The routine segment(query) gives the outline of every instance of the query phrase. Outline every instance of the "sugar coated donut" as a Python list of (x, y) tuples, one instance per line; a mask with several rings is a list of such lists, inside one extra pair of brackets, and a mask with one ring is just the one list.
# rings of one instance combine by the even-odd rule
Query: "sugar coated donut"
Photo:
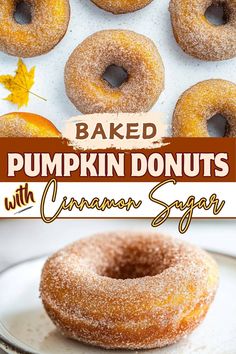
[[(229, 59), (236, 56), (236, 0), (171, 0), (170, 5), (170, 10), (173, 30), (177, 43), (181, 46), (184, 51), (194, 57), (204, 60), (212, 61)], [(213, 4), (218, 5), (223, 5), (226, 23), (222, 25), (215, 25), (209, 22), (205, 15), (206, 10)]]
[(128, 349), (146, 349), (165, 346), (174, 343), (194, 330), (204, 318), (214, 298), (218, 285), (218, 269), (215, 262), (211, 256), (196, 247), (160, 234), (154, 234), (121, 232), (117, 233), (97, 235), (87, 239), (78, 241), (55, 254), (47, 260), (42, 272), (41, 285), (41, 296), (45, 309), (54, 323), (65, 336), (93, 345), (113, 349), (119, 348)]
[(32, 113), (15, 112), (13, 113), (7, 114), (0, 117), (0, 137), (60, 137), (60, 132), (56, 128), (50, 121), (43, 117)]
[(146, 6), (152, 2), (152, 0), (135, 0), (137, 1), (131, 0), (119, 0), (115, 1), (109, 0), (92, 0), (93, 4), (94, 3), (99, 7), (107, 11), (111, 12), (115, 14), (120, 14), (124, 13), (133, 12), (142, 8)]
[(21, 24), (16, 21), (14, 17), (16, 6), (22, 1), (16, 0), (0, 0), (0, 50), (14, 56), (23, 57), (34, 57), (46, 53), (55, 47), (65, 34), (68, 26), (70, 14), (69, 0), (25, 0), (24, 2), (30, 6), (32, 19), (30, 23), (26, 24)]
[(207, 121), (215, 115), (220, 113), (227, 121), (225, 137), (236, 137), (236, 85), (233, 83), (228, 81), (217, 79), (219, 80), (208, 80), (199, 83), (184, 92), (178, 101), (173, 116), (173, 135), (176, 137), (209, 137), (207, 125)]
[[(130, 113), (147, 111), (154, 105), (162, 91), (164, 86), (164, 69), (162, 61), (157, 49), (153, 42), (144, 36), (131, 31), (123, 30), (104, 30), (96, 33), (89, 37), (77, 47), (70, 57), (66, 65), (65, 72), (65, 82), (67, 94), (70, 99), (77, 108), (83, 113), (100, 113), (107, 112), (111, 113), (126, 112)], [(128, 77), (117, 89), (113, 87), (102, 77), (106, 70), (110, 65), (115, 65), (123, 68), (127, 71)]]

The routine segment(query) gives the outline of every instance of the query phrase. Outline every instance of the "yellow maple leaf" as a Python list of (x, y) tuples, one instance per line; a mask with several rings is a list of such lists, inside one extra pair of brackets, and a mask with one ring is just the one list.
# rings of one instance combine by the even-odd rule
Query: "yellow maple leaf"
[(25, 105), (27, 106), (29, 99), (29, 95), (30, 93), (42, 99), (44, 99), (37, 95), (30, 91), (30, 90), (34, 84), (35, 67), (31, 68), (28, 72), (28, 70), (22, 59), (18, 60), (17, 70), (15, 71), (15, 75), (0, 75), (0, 84), (3, 84), (5, 88), (11, 92), (5, 99), (9, 101), (14, 104), (18, 105), (18, 109)]

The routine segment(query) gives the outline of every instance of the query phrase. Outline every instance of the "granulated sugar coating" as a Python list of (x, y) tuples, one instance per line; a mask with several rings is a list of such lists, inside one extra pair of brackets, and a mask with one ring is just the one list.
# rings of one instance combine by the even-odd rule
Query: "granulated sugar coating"
[(130, 349), (145, 349), (165, 346), (174, 343), (194, 330), (204, 318), (215, 295), (218, 284), (218, 271), (215, 261), (205, 252), (193, 246), (160, 234), (155, 234), (120, 232), (121, 233), (102, 234), (83, 240), (78, 241), (53, 255), (45, 264), (42, 274), (40, 291), (43, 303), (48, 314), (54, 323), (65, 336), (93, 345), (113, 349), (117, 348)]
[(60, 132), (56, 128), (50, 121), (45, 118), (35, 114), (30, 113), (16, 112), (17, 113), (12, 113), (4, 115), (0, 117), (0, 137), (60, 137)]
[(117, 1), (111, 0), (92, 0), (93, 4), (94, 3), (99, 7), (107, 11), (111, 12), (115, 14), (119, 14), (131, 12), (138, 10), (146, 6), (153, 1), (151, 0), (115, 0)]
[[(170, 10), (173, 29), (177, 43), (181, 46), (184, 51), (194, 57), (204, 60), (209, 60), (209, 61), (230, 59), (236, 56), (236, 0), (171, 0), (170, 5)], [(223, 5), (225, 14), (226, 24), (219, 26), (210, 23), (205, 16), (205, 12), (212, 4), (219, 5)]]
[(70, 15), (70, 8), (68, 0), (25, 0), (25, 2), (31, 6), (32, 21), (28, 24), (18, 24), (14, 18), (16, 6), (20, 1), (18, 0), (0, 0), (0, 50), (14, 56), (23, 57), (34, 57), (46, 53), (55, 47), (65, 34), (68, 26)]
[[(70, 99), (77, 108), (83, 113), (101, 113), (105, 112), (110, 113), (124, 112), (131, 113), (148, 111), (154, 105), (161, 93), (164, 87), (164, 69), (162, 61), (157, 49), (153, 42), (144, 36), (131, 31), (123, 30), (104, 30), (96, 33), (90, 36), (75, 49), (68, 61), (65, 70), (65, 82), (67, 94)], [(129, 78), (119, 87), (115, 88), (110, 85), (102, 78), (108, 66), (115, 65), (126, 70)]]
[(236, 84), (223, 80), (206, 80), (195, 85), (183, 93), (176, 106), (173, 118), (173, 135), (176, 137), (209, 137), (207, 121), (215, 115), (220, 113), (227, 121), (227, 128), (225, 134), (226, 137), (236, 137)]

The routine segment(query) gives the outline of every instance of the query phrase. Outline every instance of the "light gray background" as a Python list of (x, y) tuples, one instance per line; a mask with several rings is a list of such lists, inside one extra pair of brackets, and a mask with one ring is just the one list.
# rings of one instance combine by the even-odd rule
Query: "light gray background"
[(51, 224), (46, 224), (39, 220), (0, 220), (0, 266), (1, 268), (24, 259), (52, 252), (75, 240), (95, 233), (116, 230), (142, 230), (156, 232), (164, 232), (188, 241), (213, 250), (236, 254), (236, 220), (194, 220), (189, 230), (186, 234), (182, 235), (178, 234), (178, 221), (174, 220), (169, 220), (158, 229), (154, 229), (150, 226), (151, 220), (58, 220)]

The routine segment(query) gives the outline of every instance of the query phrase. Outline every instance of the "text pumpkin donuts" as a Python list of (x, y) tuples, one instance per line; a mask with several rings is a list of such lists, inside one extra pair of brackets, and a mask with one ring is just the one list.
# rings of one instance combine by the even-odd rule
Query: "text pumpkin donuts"
[(107, 11), (111, 12), (115, 14), (120, 14), (124, 13), (133, 12), (142, 8), (146, 6), (153, 1), (151, 0), (135, 0), (137, 1), (129, 0), (119, 0), (115, 1), (109, 0), (93, 0), (91, 1), (99, 7)]
[[(131, 31), (123, 30), (105, 30), (96, 33), (84, 40), (74, 51), (67, 62), (65, 70), (65, 79), (66, 91), (68, 96), (77, 109), (84, 113), (115, 113), (124, 112), (131, 113), (148, 111), (154, 105), (161, 93), (164, 87), (164, 69), (162, 61), (157, 49), (153, 42), (144, 36)], [(103, 77), (106, 69), (113, 65), (121, 67), (127, 71), (128, 78), (118, 87), (112, 87)]]
[(70, 14), (69, 0), (25, 0), (25, 3), (30, 6), (32, 18), (30, 23), (24, 24), (20, 24), (15, 20), (14, 15), (17, 4), (21, 2), (17, 0), (0, 0), (0, 50), (14, 56), (23, 57), (32, 57), (47, 53), (58, 44), (65, 34), (68, 26)]
[[(224, 60), (232, 58), (236, 56), (236, 0), (230, 0), (171, 0), (170, 5), (170, 10), (173, 30), (177, 43), (181, 46), (184, 51), (194, 57), (204, 60), (214, 61), (217, 60)], [(205, 15), (206, 10), (213, 4), (223, 5), (225, 15), (226, 23), (222, 25), (215, 25), (208, 21)]]
[(41, 284), (41, 296), (45, 309), (52, 320), (65, 336), (90, 344), (112, 349), (120, 348), (127, 349), (146, 349), (165, 346), (174, 343), (194, 330), (204, 318), (213, 299), (218, 285), (218, 271), (215, 261), (205, 252), (193, 246), (159, 234), (127, 233), (121, 233), (105, 234), (78, 241), (55, 254), (47, 260), (42, 273)]
[(173, 117), (173, 135), (176, 137), (209, 137), (207, 125), (207, 120), (220, 113), (227, 121), (227, 124), (225, 133), (225, 137), (236, 137), (236, 85), (233, 83), (228, 81), (217, 79), (219, 80), (206, 80), (195, 85), (183, 93), (177, 103)]
[(60, 133), (54, 125), (47, 119), (41, 116), (32, 113), (14, 112), (16, 113), (11, 113), (4, 115), (0, 117), (0, 137), (59, 137)]

